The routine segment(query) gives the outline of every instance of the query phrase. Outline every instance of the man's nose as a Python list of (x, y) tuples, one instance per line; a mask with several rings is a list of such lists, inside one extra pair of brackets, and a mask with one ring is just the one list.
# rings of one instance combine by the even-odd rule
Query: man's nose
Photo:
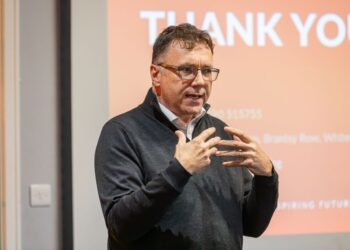
[(197, 69), (197, 74), (193, 81), (192, 80), (192, 85), (204, 85), (205, 83), (201, 70), (202, 69)]

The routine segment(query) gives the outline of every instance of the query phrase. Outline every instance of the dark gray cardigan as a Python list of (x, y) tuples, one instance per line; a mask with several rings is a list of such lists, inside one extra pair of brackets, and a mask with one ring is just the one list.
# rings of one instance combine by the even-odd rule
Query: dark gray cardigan
[[(278, 175), (274, 172), (272, 177), (252, 176), (244, 167), (226, 168), (222, 166), (222, 158), (212, 156), (210, 166), (203, 171), (191, 176), (173, 156), (178, 139), (174, 133), (177, 129), (161, 112), (155, 96), (150, 90), (143, 104), (132, 110), (116, 117), (107, 122), (103, 128), (96, 150), (95, 161), (96, 180), (101, 203), (109, 235), (108, 245), (109, 249), (150, 249), (154, 250), (183, 249), (206, 249), (211, 250), (218, 249), (237, 250), (242, 249), (242, 235), (257, 237), (262, 234), (266, 228), (276, 207), (278, 194)], [(206, 128), (213, 127), (217, 128), (214, 136), (219, 136), (224, 139), (232, 139), (223, 129), (226, 124), (216, 118), (206, 114), (197, 124), (194, 131), (193, 138)]]

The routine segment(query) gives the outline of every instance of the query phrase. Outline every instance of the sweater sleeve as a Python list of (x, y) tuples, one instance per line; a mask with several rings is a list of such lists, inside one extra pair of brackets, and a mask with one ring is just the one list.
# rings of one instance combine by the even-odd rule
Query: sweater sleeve
[(246, 184), (245, 185), (246, 192), (245, 193), (243, 208), (243, 229), (244, 235), (253, 237), (257, 237), (261, 235), (266, 229), (277, 206), (278, 194), (278, 176), (273, 167), (273, 172), (271, 177), (259, 176), (254, 176), (252, 180), (251, 174), (247, 170), (245, 173)]
[(170, 205), (182, 191), (183, 188), (191, 176), (181, 165), (178, 161), (174, 159), (170, 161), (163, 171), (154, 176), (151, 180), (145, 183), (143, 173), (142, 165), (132, 142), (123, 128), (119, 125), (110, 121), (104, 127), (101, 133), (95, 154), (95, 169), (98, 191), (106, 223), (110, 236), (119, 241), (129, 242), (137, 239), (153, 228)]

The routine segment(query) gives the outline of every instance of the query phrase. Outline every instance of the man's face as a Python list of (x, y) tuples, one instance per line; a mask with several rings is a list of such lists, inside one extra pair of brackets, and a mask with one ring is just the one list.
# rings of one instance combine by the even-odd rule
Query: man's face
[[(198, 73), (195, 79), (191, 80), (182, 80), (180, 76), (173, 71), (164, 67), (152, 65), (151, 68), (151, 74), (153, 82), (153, 86), (160, 88), (160, 96), (158, 96), (159, 102), (161, 103), (179, 117), (183, 122), (189, 122), (195, 115), (199, 114), (203, 106), (208, 99), (211, 91), (212, 83), (209, 81), (205, 81), (200, 71)], [(160, 57), (159, 62), (164, 64), (178, 67), (179, 66), (186, 66), (190, 65), (198, 68), (209, 67), (213, 67), (213, 56), (211, 50), (204, 44), (198, 44), (191, 50), (186, 49), (178, 42), (173, 42), (164, 54)]]

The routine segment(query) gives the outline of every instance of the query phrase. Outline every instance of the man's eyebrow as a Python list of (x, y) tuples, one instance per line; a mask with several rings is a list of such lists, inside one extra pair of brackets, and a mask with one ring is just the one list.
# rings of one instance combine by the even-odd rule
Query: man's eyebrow
[[(199, 68), (199, 65), (198, 64), (186, 63), (182, 63), (184, 64), (180, 64), (179, 67), (182, 67), (187, 66)], [(205, 65), (201, 65), (200, 68), (212, 68), (212, 65), (211, 65), (203, 64)]]

